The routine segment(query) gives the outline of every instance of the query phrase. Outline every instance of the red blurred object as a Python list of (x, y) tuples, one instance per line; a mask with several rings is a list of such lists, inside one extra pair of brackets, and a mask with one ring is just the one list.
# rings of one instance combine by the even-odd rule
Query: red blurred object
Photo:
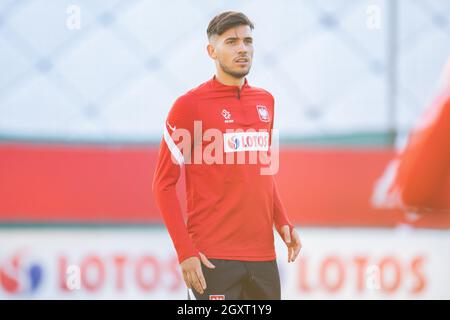
[(390, 193), (396, 193), (402, 206), (406, 208), (414, 208), (421, 213), (446, 211), (450, 214), (450, 101), (450, 88), (438, 97), (426, 111), (420, 122), (411, 135), (405, 149), (399, 156), (399, 165), (395, 179), (390, 189)]

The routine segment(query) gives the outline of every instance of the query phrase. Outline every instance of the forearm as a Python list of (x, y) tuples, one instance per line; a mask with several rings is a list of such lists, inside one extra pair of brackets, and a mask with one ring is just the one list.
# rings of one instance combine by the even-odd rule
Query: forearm
[(176, 192), (175, 185), (168, 188), (160, 188), (156, 187), (154, 190), (155, 199), (160, 210), (163, 219), (178, 255), (178, 259), (180, 263), (187, 258), (194, 256), (198, 256), (198, 252), (193, 243), (187, 231), (187, 228), (183, 218), (181, 207)]
[(281, 235), (281, 227), (285, 225), (287, 225), (291, 228), (291, 232), (294, 227), (294, 226), (290, 221), (287, 215), (287, 213), (280, 196), (278, 190), (277, 184), (276, 183), (274, 178), (273, 181), (273, 186), (274, 216), (274, 223), (277, 230)]

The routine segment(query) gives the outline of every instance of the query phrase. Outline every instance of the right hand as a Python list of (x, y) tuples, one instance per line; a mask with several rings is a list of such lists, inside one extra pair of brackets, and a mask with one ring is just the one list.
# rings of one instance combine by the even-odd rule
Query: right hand
[(214, 270), (215, 266), (206, 258), (206, 256), (199, 252), (200, 259), (196, 256), (185, 259), (180, 264), (182, 270), (183, 278), (186, 284), (189, 289), (194, 288), (198, 293), (202, 294), (206, 288), (206, 282), (202, 272), (201, 263), (202, 263), (207, 267)]

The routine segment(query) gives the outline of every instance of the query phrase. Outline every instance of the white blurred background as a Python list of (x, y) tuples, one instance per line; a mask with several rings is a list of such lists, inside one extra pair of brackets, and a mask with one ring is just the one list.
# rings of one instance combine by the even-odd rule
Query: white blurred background
[[(403, 220), (403, 213), (374, 213), (370, 207), (370, 192), (377, 179), (424, 109), (438, 92), (443, 67), (450, 55), (450, 0), (243, 0), (239, 1), (175, 0), (74, 0), (0, 0), (0, 298), (52, 299), (95, 298), (186, 299), (186, 294), (177, 267), (175, 253), (150, 195), (151, 175), (165, 117), (178, 96), (212, 77), (215, 69), (206, 52), (206, 26), (215, 15), (226, 10), (243, 11), (254, 23), (255, 55), (249, 83), (271, 91), (276, 100), (275, 126), (279, 129), (282, 146), (297, 153), (299, 158), (287, 153), (279, 175), (282, 196), (304, 241), (302, 258), (293, 265), (287, 265), (285, 250), (277, 238), (278, 257), (283, 286), (283, 299), (450, 299), (450, 224), (448, 218), (429, 221), (418, 226)], [(111, 165), (108, 159), (124, 156), (121, 168)], [(289, 167), (296, 159), (305, 160), (301, 169)], [(134, 157), (134, 145), (142, 152)], [(316, 155), (324, 161), (311, 163)], [(377, 161), (364, 163), (363, 156)], [(324, 168), (331, 170), (325, 178)], [(97, 153), (107, 152), (104, 159)]]

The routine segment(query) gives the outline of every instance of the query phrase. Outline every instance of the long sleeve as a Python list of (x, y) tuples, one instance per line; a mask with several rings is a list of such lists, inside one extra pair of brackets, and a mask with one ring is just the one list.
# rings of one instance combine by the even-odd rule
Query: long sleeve
[(290, 228), (290, 232), (294, 228), (293, 224), (290, 221), (287, 215), (286, 210), (282, 202), (279, 194), (277, 185), (274, 178), (273, 179), (273, 188), (274, 206), (273, 211), (274, 209), (274, 222), (276, 229), (281, 236), (281, 227), (287, 224)]
[(193, 256), (198, 256), (198, 252), (189, 235), (183, 217), (179, 200), (176, 193), (176, 185), (179, 180), (181, 173), (181, 167), (184, 163), (185, 157), (183, 157), (182, 151), (190, 151), (190, 145), (188, 140), (184, 141), (185, 137), (182, 138), (181, 143), (188, 148), (179, 148), (180, 144), (176, 145), (173, 132), (179, 134), (181, 129), (186, 129), (185, 133), (189, 133), (191, 141), (193, 138), (193, 110), (194, 106), (190, 97), (186, 95), (179, 98), (172, 107), (167, 118), (164, 128), (164, 134), (160, 146), (157, 163), (152, 185), (153, 194), (178, 255), (178, 259), (180, 263), (184, 260)]
[[(294, 227), (290, 221), (287, 215), (286, 210), (281, 199), (278, 189), (276, 181), (274, 176), (272, 176), (273, 182), (273, 203), (274, 223), (277, 231), (281, 236), (281, 227), (285, 225), (289, 225), (291, 232)], [(274, 99), (273, 102), (273, 108), (271, 126), (270, 139), (269, 144), (272, 148), (272, 137), (274, 122), (274, 118), (275, 110)], [(274, 151), (279, 152), (279, 149)], [(272, 149), (269, 152), (271, 153)], [(273, 95), (272, 98), (273, 100)]]

